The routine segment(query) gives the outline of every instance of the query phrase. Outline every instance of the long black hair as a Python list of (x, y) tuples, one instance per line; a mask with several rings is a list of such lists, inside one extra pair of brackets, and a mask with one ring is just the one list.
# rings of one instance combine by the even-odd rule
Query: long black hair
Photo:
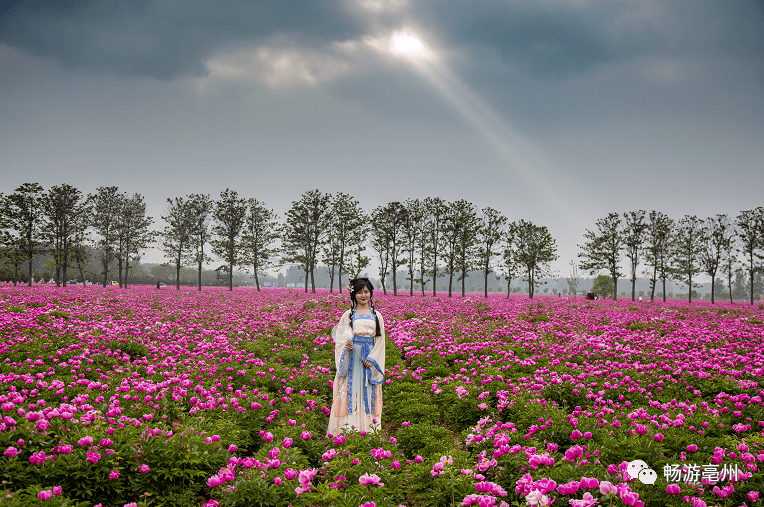
[(373, 303), (373, 286), (368, 278), (361, 277), (350, 280), (349, 284), (351, 304), (351, 328), (352, 326), (352, 316), (357, 304), (356, 299), (356, 294), (367, 287), (370, 293), (369, 305), (375, 320), (376, 326), (375, 336), (381, 336), (381, 327)]

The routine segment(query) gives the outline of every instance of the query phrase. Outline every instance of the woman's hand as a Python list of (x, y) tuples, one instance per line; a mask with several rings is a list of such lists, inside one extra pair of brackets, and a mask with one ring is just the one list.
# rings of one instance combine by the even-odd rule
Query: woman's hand
[(364, 364), (365, 368), (371, 368), (372, 364), (371, 361), (367, 360), (365, 360), (363, 364)]
[(345, 346), (345, 350), (350, 351), (353, 349), (353, 346), (351, 342), (349, 341), (347, 341)]

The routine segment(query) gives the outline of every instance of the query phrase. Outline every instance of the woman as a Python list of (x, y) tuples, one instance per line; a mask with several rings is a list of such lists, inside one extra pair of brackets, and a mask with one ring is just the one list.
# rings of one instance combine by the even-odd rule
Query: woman
[(352, 307), (342, 315), (338, 325), (332, 331), (333, 337), (345, 333), (352, 334), (352, 338), (345, 342), (335, 339), (335, 357), (336, 373), (333, 385), (333, 400), (327, 434), (336, 436), (346, 429), (371, 432), (381, 427), (382, 394), (385, 366), (385, 344), (384, 321), (381, 315), (375, 311), (373, 304), (373, 287), (368, 278), (357, 278), (350, 281), (349, 287)]

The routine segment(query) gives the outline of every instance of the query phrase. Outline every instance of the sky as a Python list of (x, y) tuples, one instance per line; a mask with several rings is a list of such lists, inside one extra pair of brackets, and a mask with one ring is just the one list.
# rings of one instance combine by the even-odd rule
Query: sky
[[(88, 193), (100, 186), (118, 186), (122, 192), (143, 194), (159, 229), (167, 198), (197, 193), (217, 195), (227, 187), (262, 201), (281, 215), (308, 189), (352, 194), (368, 212), (391, 201), (436, 196), (496, 209), (512, 220), (526, 219), (548, 228), (557, 241), (559, 258), (551, 267), (566, 277), (585, 231), (610, 212), (656, 209), (671, 216), (729, 214), (764, 205), (764, 0), (325, 0), (296, 1), (116, 0), (0, 1), (0, 192), (8, 194), (21, 183), (37, 181), (45, 188), (66, 182)], [(162, 262), (162, 252), (153, 249), (144, 256), (146, 262)]]

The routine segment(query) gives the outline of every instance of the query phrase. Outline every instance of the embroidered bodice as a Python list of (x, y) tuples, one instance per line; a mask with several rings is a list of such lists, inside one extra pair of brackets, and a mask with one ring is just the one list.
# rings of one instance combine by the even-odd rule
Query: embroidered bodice
[(357, 313), (352, 316), (352, 324), (353, 334), (357, 336), (375, 337), (376, 333), (376, 321), (373, 315), (357, 314)]

